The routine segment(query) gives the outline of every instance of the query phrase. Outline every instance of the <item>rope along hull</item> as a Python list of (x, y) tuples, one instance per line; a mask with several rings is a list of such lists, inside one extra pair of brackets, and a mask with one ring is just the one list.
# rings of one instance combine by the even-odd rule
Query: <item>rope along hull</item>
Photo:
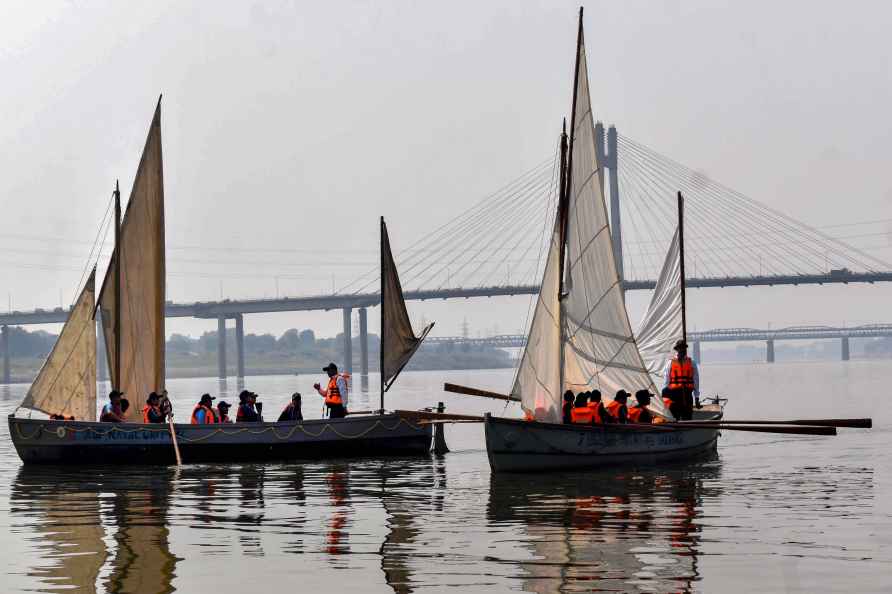
[[(669, 431), (612, 429), (609, 425), (589, 427), (531, 422), (487, 416), (484, 423), (488, 458), (493, 472), (541, 472), (546, 471), (591, 469), (609, 466), (637, 466), (657, 464), (665, 462), (698, 459), (715, 451), (719, 431), (715, 429), (697, 429)], [(721, 418), (721, 413), (708, 415), (714, 419)]]
[[(430, 446), (432, 430), (430, 426), (417, 425), (417, 420), (398, 414), (387, 414), (281, 423), (244, 423), (221, 425), (175, 424), (175, 430), (184, 463), (284, 460), (309, 460), (339, 457), (365, 457), (427, 453)], [(25, 464), (175, 464), (175, 456), (168, 425), (53, 421), (15, 418), (11, 414), (8, 419), (11, 438), (18, 454)]]

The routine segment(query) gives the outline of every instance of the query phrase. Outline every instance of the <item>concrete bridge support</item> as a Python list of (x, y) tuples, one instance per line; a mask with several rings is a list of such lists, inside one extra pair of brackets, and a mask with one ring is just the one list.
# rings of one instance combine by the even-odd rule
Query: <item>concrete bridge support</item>
[(701, 351), (701, 341), (693, 341), (693, 358), (698, 364), (702, 362)]
[(104, 335), (101, 320), (97, 319), (96, 327), (97, 335), (97, 380), (103, 382), (108, 381), (108, 371), (107, 354)]
[(0, 350), (2, 350), (3, 367), (2, 374), (2, 384), (9, 384), (11, 381), (10, 356), (10, 338), (9, 327), (4, 324), (0, 330)]
[(367, 376), (369, 372), (368, 333), (367, 323), (368, 324), (367, 308), (359, 308), (359, 323), (360, 341), (361, 359), (360, 363), (361, 367), (360, 371), (362, 376)]
[(349, 373), (352, 373), (352, 308), (345, 308), (342, 310), (343, 318), (343, 334), (344, 340), (343, 351), (344, 357), (343, 370)]
[(775, 347), (773, 338), (767, 341), (767, 354), (766, 359), (769, 364), (775, 362)]
[(236, 343), (237, 365), (237, 378), (243, 380), (245, 376), (245, 364), (244, 331), (243, 314), (236, 314), (235, 319), (235, 333)]
[(848, 336), (845, 336), (840, 339), (841, 341), (841, 360), (846, 361), (850, 360), (850, 341)]
[(617, 271), (620, 279), (624, 280), (621, 216), (618, 174), (618, 152), (617, 131), (614, 126), (610, 126), (607, 132), (607, 152), (604, 165), (610, 170), (609, 182), (610, 210), (610, 228)]
[(218, 379), (226, 379), (227, 375), (226, 360), (226, 317), (222, 315), (217, 318), (218, 324), (217, 336), (218, 346)]

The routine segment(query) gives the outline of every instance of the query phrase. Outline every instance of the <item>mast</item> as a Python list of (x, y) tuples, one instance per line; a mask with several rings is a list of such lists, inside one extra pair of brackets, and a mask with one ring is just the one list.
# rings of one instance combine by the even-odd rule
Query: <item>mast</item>
[(121, 376), (121, 335), (120, 331), (121, 323), (121, 273), (122, 261), (120, 253), (121, 243), (121, 204), (119, 184), (117, 179), (114, 193), (115, 203), (115, 238), (114, 257), (115, 261), (114, 280), (114, 293), (115, 297), (114, 316), (114, 360), (115, 364), (114, 375), (113, 390), (120, 390)]
[(572, 181), (573, 147), (575, 138), (576, 110), (579, 78), (580, 52), (583, 41), (583, 7), (580, 6), (574, 72), (569, 144), (566, 149), (563, 148), (566, 141), (566, 132), (562, 137), (562, 151), (566, 150), (566, 166), (562, 188), (562, 195), (559, 201), (560, 235), (559, 269), (558, 284), (558, 320), (560, 333), (559, 364), (560, 381), (559, 390), (562, 394), (564, 390), (564, 334), (563, 307), (562, 300), (565, 293), (565, 262), (569, 204)]
[(380, 244), (379, 248), (380, 264), (380, 296), (381, 300), (380, 315), (379, 363), (380, 387), (380, 405), (379, 410), (380, 414), (384, 414), (384, 395), (385, 389), (384, 366), (384, 343), (385, 291), (385, 252), (384, 248), (385, 226), (383, 215), (380, 218)]
[(567, 201), (565, 197), (567, 193), (568, 178), (567, 174), (568, 146), (566, 127), (566, 118), (564, 118), (560, 142), (560, 166), (558, 212), (560, 227), (560, 245), (558, 287), (558, 322), (560, 335), (559, 358), (559, 390), (563, 394), (564, 366), (564, 351), (563, 346), (564, 340), (563, 307), (561, 301), (563, 290), (564, 238), (566, 230), (566, 221)]
[(684, 266), (685, 260), (684, 256), (683, 213), (683, 207), (684, 199), (680, 190), (677, 194), (678, 208), (678, 230), (679, 252), (680, 276), (681, 304), (682, 326), (682, 340), (686, 342), (686, 293), (685, 270)]

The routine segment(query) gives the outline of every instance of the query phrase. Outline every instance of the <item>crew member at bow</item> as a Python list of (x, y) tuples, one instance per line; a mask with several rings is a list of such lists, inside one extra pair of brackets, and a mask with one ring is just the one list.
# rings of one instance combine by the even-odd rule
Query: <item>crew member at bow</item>
[(666, 369), (664, 386), (668, 389), (668, 396), (671, 402), (670, 411), (677, 420), (691, 420), (695, 404), (699, 409), (699, 372), (697, 364), (692, 358), (688, 357), (687, 352), (688, 344), (683, 340), (678, 340), (673, 348), (678, 355), (670, 361)]
[(319, 383), (313, 386), (324, 399), (325, 406), (328, 408), (330, 418), (342, 418), (347, 415), (348, 399), (348, 389), (347, 382), (343, 375), (339, 374), (337, 366), (332, 362), (322, 369), (328, 374), (329, 380), (326, 389), (322, 389)]

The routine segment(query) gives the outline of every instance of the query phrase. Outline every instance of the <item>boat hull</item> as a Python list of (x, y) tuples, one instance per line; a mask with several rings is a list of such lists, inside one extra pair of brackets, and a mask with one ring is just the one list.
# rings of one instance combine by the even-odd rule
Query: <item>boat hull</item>
[[(640, 429), (618, 428), (610, 425), (584, 426), (532, 422), (487, 416), (484, 423), (488, 456), (492, 472), (534, 472), (590, 469), (608, 466), (626, 466), (631, 467), (698, 459), (715, 451), (719, 430), (707, 428), (695, 428), (680, 430)], [(721, 418), (721, 411), (702, 414), (702, 420)]]
[[(220, 425), (174, 424), (183, 463), (234, 462), (280, 460), (310, 460), (326, 458), (365, 457), (424, 454), (429, 451), (432, 431), (430, 425), (420, 425), (414, 417), (398, 414), (387, 414), (279, 423), (244, 423)], [(24, 464), (174, 464), (176, 460), (168, 425), (154, 425), (25, 419), (9, 415), (10, 436)]]

